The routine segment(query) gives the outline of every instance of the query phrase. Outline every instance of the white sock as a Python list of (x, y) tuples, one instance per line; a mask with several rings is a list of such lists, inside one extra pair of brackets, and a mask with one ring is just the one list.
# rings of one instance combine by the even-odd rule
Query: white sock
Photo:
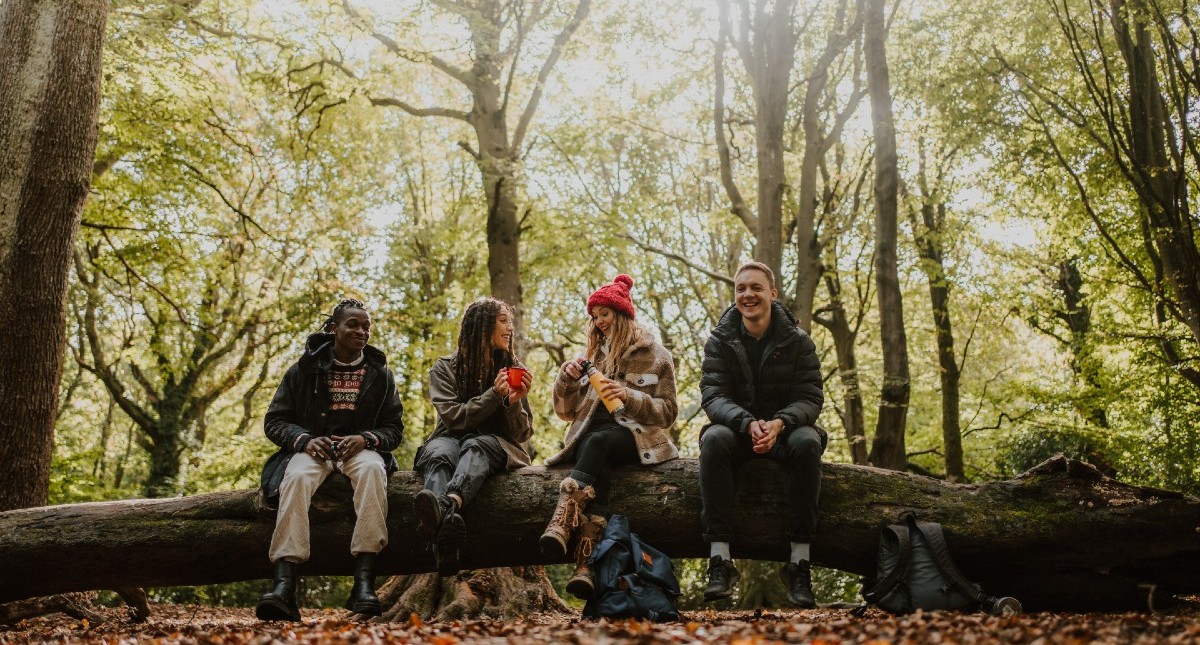
[(719, 556), (724, 560), (731, 560), (730, 549), (730, 542), (712, 542), (710, 545), (710, 556)]
[(791, 557), (790, 561), (793, 563), (798, 563), (802, 561), (810, 561), (810, 543), (805, 543), (791, 542)]

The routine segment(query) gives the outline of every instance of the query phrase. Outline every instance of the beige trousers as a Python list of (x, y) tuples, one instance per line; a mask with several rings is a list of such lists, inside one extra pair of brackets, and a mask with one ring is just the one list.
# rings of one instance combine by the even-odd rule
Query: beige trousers
[[(334, 465), (328, 461), (314, 458), (305, 453), (295, 453), (288, 464), (280, 488), (278, 511), (269, 556), (273, 563), (283, 559), (299, 563), (307, 561), (310, 556), (310, 534), (309, 509), (312, 497), (319, 486), (334, 470)], [(352, 482), (354, 509), (357, 517), (350, 547), (353, 556), (362, 553), (377, 553), (387, 544), (388, 536), (386, 523), (387, 507), (387, 475), (383, 459), (379, 453), (371, 450), (363, 450), (342, 464), (341, 470)]]

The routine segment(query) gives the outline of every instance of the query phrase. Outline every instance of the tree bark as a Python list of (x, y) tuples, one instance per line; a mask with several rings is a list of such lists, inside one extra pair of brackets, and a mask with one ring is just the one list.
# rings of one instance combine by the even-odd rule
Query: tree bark
[(49, 475), (65, 330), (64, 302), (73, 244), (89, 186), (96, 143), (102, 46), (108, 7), (107, 0), (54, 1), (50, 0), (9, 0), (0, 5), (0, 115), (0, 323), (7, 332), (0, 336), (0, 359), (8, 368), (0, 382), (0, 501), (0, 510), (44, 504), (48, 497)]
[(378, 620), (389, 622), (403, 622), (415, 613), (424, 620), (444, 622), (468, 618), (483, 617), (501, 620), (509, 620), (535, 613), (569, 611), (568, 607), (556, 593), (542, 566), (516, 566), (465, 571), (451, 577), (443, 577), (435, 573), (401, 575), (393, 576), (379, 589), (378, 594), (386, 610)]
[(963, 481), (965, 476), (960, 415), (960, 385), (961, 371), (957, 359), (950, 310), (950, 284), (946, 274), (944, 256), (949, 232), (946, 222), (946, 204), (943, 192), (946, 168), (956, 154), (953, 150), (938, 162), (934, 178), (930, 181), (924, 136), (918, 139), (918, 165), (919, 209), (908, 209), (920, 268), (927, 279), (934, 322), (941, 389), (943, 443), (943, 457), (946, 478), (952, 481)]
[[(970, 486), (864, 466), (825, 465), (820, 520), (812, 552), (815, 564), (865, 575), (874, 573), (880, 529), (907, 510), (944, 525), (954, 558), (966, 575), (993, 594), (1017, 596), (1030, 609), (1103, 609), (1145, 607), (1146, 584), (1163, 594), (1200, 592), (1200, 558), (1196, 558), (1196, 527), (1200, 526), (1200, 500), (1177, 493), (1125, 485), (1105, 477), (1091, 466), (1057, 457), (1013, 480)], [(269, 577), (266, 549), (275, 514), (262, 506), (258, 491), (247, 490), (169, 499), (78, 504), (0, 512), (0, 602), (51, 593), (112, 587), (205, 584)], [(467, 512), (468, 539), (463, 566), (481, 568), (545, 564), (537, 543), (566, 470), (534, 467), (492, 477)], [(618, 471), (613, 490), (616, 510), (630, 515), (633, 528), (647, 541), (674, 557), (706, 557), (709, 547), (701, 540), (697, 461), (682, 458), (658, 466)], [(742, 537), (731, 544), (736, 557), (783, 561), (787, 555), (784, 473), (770, 461), (754, 460), (741, 470), (737, 518)], [(313, 559), (301, 567), (301, 575), (349, 575), (355, 565), (348, 548), (354, 521), (348, 481), (336, 475), (319, 490), (311, 513)], [(381, 553), (380, 574), (432, 571), (435, 562), (418, 537), (411, 501), (421, 482), (414, 473), (394, 474), (389, 485), (391, 544)]]
[[(787, 184), (783, 140), (787, 114), (791, 71), (795, 61), (796, 45), (794, 0), (778, 0), (769, 8), (765, 2), (750, 3), (744, 0), (738, 3), (739, 16), (738, 35), (733, 35), (730, 0), (720, 0), (721, 32), (716, 63), (720, 77), (717, 91), (723, 94), (723, 73), (721, 55), (725, 39), (731, 39), (737, 49), (753, 91), (755, 146), (757, 169), (757, 216), (752, 219), (743, 215), (743, 220), (756, 236), (754, 258), (770, 267), (777, 277), (782, 276), (783, 206)], [(731, 189), (732, 177), (728, 154), (725, 150), (721, 155), (723, 178), (729, 177), (725, 184), (736, 213), (741, 199), (735, 187)], [(715, 125), (718, 145), (725, 145), (723, 96), (718, 95)]]
[(840, 416), (847, 440), (850, 457), (854, 464), (868, 465), (868, 458), (865, 431), (864, 406), (857, 368), (856, 351), (857, 330), (851, 326), (842, 297), (842, 289), (839, 271), (832, 267), (837, 267), (836, 239), (827, 248), (828, 268), (824, 272), (825, 283), (830, 296), (830, 303), (828, 307), (828, 317), (814, 317), (817, 321), (829, 331), (833, 339), (838, 363), (838, 373), (843, 395), (843, 404)]
[[(826, 99), (826, 91), (830, 83), (830, 68), (861, 28), (861, 18), (856, 19), (850, 27), (843, 32), (848, 0), (841, 0), (837, 7), (834, 22), (826, 41), (825, 48), (807, 75), (805, 92), (800, 115), (804, 136), (804, 148), (801, 165), (795, 225), (796, 233), (796, 294), (791, 310), (801, 328), (810, 333), (812, 329), (814, 301), (821, 279), (823, 253), (817, 220), (819, 168), (824, 164), (826, 153), (840, 137), (841, 129), (837, 123), (827, 124), (821, 121), (821, 102)], [(854, 109), (862, 97), (856, 91), (847, 103), (847, 111)], [(824, 133), (826, 127), (834, 132), (830, 137)], [(839, 120), (844, 116), (834, 111), (835, 120)]]
[(908, 358), (898, 271), (897, 242), (897, 208), (898, 176), (896, 138), (885, 44), (886, 32), (884, 0), (866, 0), (864, 51), (872, 116), (876, 176), (875, 191), (876, 278), (884, 372), (881, 390), (878, 419), (869, 458), (870, 463), (883, 468), (902, 469), (906, 468), (905, 429), (910, 393)]
[[(1144, 210), (1166, 279), (1178, 304), (1182, 320), (1190, 330), (1194, 341), (1200, 344), (1200, 251), (1197, 247), (1193, 217), (1188, 202), (1188, 181), (1180, 178), (1185, 174), (1180, 147), (1158, 76), (1158, 62), (1151, 32), (1148, 28), (1162, 10), (1146, 0), (1111, 0), (1109, 17), (1117, 44), (1127, 66), (1128, 99), (1128, 146), (1122, 149), (1128, 156), (1129, 175)], [(1164, 64), (1169, 68), (1177, 64), (1168, 53)]]
[(1099, 395), (1104, 389), (1097, 376), (1097, 360), (1091, 348), (1090, 306), (1085, 299), (1083, 291), (1083, 278), (1078, 266), (1079, 256), (1074, 256), (1055, 264), (1054, 288), (1062, 297), (1062, 307), (1054, 312), (1054, 316), (1066, 325), (1070, 333), (1065, 345), (1070, 354), (1069, 365), (1075, 375), (1083, 380), (1087, 393), (1073, 402), (1077, 411), (1089, 421), (1100, 428), (1108, 428), (1107, 412)]

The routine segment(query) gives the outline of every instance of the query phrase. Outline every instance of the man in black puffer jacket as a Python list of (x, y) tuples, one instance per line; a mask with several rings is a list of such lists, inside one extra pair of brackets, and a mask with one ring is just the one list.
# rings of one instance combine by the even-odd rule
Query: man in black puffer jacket
[(262, 596), (255, 612), (261, 620), (301, 620), (295, 596), (297, 564), (309, 560), (309, 506), (316, 489), (333, 471), (342, 472), (351, 480), (356, 521), (349, 550), (357, 559), (355, 581), (345, 607), (359, 614), (380, 615), (382, 607), (374, 591), (374, 571), (377, 554), (387, 543), (387, 477), (398, 468), (392, 452), (403, 440), (402, 405), (384, 353), (368, 344), (372, 324), (364, 304), (357, 300), (342, 300), (322, 327), (323, 332), (310, 335), (302, 357), (287, 371), (272, 400), (265, 417), (265, 435), (280, 448), (265, 464), (262, 474), (262, 493), (270, 506), (279, 506), (269, 555), (276, 568), (273, 589)]
[(787, 537), (791, 543), (791, 556), (781, 572), (789, 600), (794, 606), (810, 608), (816, 605), (811, 588), (810, 546), (816, 522), (821, 473), (820, 458), (827, 440), (826, 432), (815, 424), (823, 403), (820, 366), (813, 341), (797, 324), (793, 316), (777, 300), (773, 272), (763, 263), (749, 262), (735, 272), (735, 304), (725, 312), (706, 343), (701, 382), (702, 405), (710, 421), (701, 433), (700, 481), (704, 538), (711, 545), (705, 600), (728, 599), (739, 577), (730, 557), (729, 544), (736, 535), (733, 517), (734, 468), (750, 458), (770, 458), (789, 472), (788, 496), (790, 517)]

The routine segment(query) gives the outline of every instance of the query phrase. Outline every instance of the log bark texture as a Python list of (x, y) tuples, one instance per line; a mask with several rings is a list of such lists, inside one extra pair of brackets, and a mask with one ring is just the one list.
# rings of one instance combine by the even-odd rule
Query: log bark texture
[[(880, 529), (906, 510), (944, 525), (953, 556), (965, 574), (992, 594), (1017, 596), (1029, 609), (1105, 609), (1146, 607), (1147, 594), (1200, 593), (1200, 499), (1172, 492), (1129, 486), (1108, 478), (1088, 465), (1058, 457), (1013, 480), (967, 486), (865, 466), (825, 465), (819, 525), (812, 552), (815, 564), (860, 574), (874, 573)], [(258, 491), (235, 491), (171, 499), (78, 504), (0, 512), (0, 602), (69, 591), (130, 586), (190, 585), (265, 578), (270, 574), (267, 551), (275, 514), (262, 506)], [(466, 514), (469, 536), (462, 562), (468, 569), (548, 563), (538, 551), (538, 538), (550, 514), (564, 469), (534, 467), (492, 477)], [(614, 511), (629, 515), (634, 529), (648, 542), (674, 557), (706, 557), (709, 549), (701, 540), (697, 461), (681, 459), (650, 468), (619, 471), (613, 486)], [(786, 556), (783, 472), (772, 463), (757, 459), (745, 465), (737, 498), (741, 537), (732, 543), (734, 557), (782, 561)], [(353, 521), (349, 485), (335, 476), (319, 490), (312, 513), (313, 559), (301, 567), (301, 574), (350, 575), (355, 564), (348, 550)], [(394, 474), (389, 487), (391, 542), (381, 555), (381, 575), (432, 571), (435, 563), (418, 538), (411, 500), (421, 481), (412, 472)]]

